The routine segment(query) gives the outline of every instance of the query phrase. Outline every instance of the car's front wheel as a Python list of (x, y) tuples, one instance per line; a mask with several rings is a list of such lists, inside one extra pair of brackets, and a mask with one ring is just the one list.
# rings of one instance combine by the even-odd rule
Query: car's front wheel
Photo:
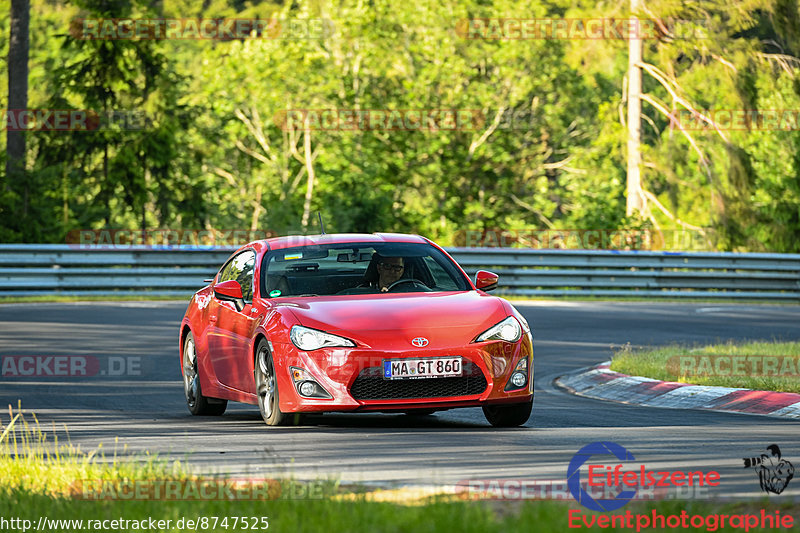
[(485, 405), (482, 409), (487, 420), (492, 426), (499, 427), (513, 427), (523, 425), (529, 418), (532, 410), (533, 402), (533, 398), (528, 402), (513, 404)]
[(223, 400), (211, 398), (204, 396), (201, 389), (195, 344), (192, 333), (188, 332), (184, 341), (182, 361), (183, 366), (184, 386), (185, 396), (189, 411), (194, 415), (219, 416), (225, 412), (227, 405), (227, 400)]
[(279, 406), (279, 394), (273, 359), (266, 341), (262, 339), (257, 346), (254, 369), (255, 382), (258, 399), (258, 404), (261, 415), (268, 426), (275, 426), (284, 424), (288, 421), (288, 416), (280, 411)]

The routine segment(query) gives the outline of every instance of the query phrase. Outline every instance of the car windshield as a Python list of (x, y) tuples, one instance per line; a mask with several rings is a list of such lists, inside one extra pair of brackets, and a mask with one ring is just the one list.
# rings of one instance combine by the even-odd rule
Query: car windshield
[(262, 268), (262, 296), (268, 298), (299, 296), (343, 295), (413, 292), (467, 291), (471, 289), (468, 281), (452, 260), (435, 247), (420, 243), (336, 243), (338, 244), (303, 246), (270, 251), (264, 257)]

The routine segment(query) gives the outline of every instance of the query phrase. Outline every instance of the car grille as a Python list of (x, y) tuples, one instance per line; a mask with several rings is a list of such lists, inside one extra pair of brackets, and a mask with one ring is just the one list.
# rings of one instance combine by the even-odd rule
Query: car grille
[(483, 374), (477, 366), (471, 363), (465, 363), (463, 371), (464, 375), (460, 377), (430, 378), (416, 379), (387, 380), (382, 377), (382, 369), (378, 367), (364, 368), (351, 387), (350, 392), (353, 398), (360, 400), (410, 399), (476, 395), (480, 394), (487, 388), (487, 382)]

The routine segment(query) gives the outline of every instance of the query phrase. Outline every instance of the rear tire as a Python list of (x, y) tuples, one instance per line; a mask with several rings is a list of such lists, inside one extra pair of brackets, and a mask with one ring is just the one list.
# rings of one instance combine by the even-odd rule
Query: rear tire
[(225, 412), (227, 405), (227, 400), (222, 400), (213, 398), (209, 398), (203, 395), (201, 388), (195, 345), (192, 334), (190, 331), (184, 340), (182, 360), (183, 364), (184, 390), (188, 408), (191, 414), (197, 416), (217, 416), (221, 415)]
[(529, 418), (532, 411), (533, 403), (533, 398), (528, 402), (513, 404), (487, 405), (482, 408), (487, 421), (494, 427), (515, 427), (525, 424)]
[(269, 350), (266, 340), (262, 339), (257, 346), (254, 367), (254, 376), (259, 409), (262, 417), (268, 426), (276, 426), (285, 425), (291, 416), (281, 412), (279, 406), (279, 393), (272, 355)]

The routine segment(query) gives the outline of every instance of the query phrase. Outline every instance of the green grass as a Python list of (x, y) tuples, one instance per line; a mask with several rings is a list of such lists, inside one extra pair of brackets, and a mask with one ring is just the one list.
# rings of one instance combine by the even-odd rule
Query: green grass
[(102, 445), (90, 452), (86, 452), (68, 442), (59, 441), (55, 426), (50, 433), (42, 428), (35, 414), (31, 414), (32, 423), (25, 417), (21, 409), (15, 414), (9, 405), (8, 423), (0, 426), (0, 487), (11, 488), (26, 493), (56, 496), (69, 493), (71, 484), (79, 480), (104, 480), (111, 481), (127, 479), (163, 479), (184, 475), (185, 470), (179, 461), (169, 464), (148, 453), (131, 461), (120, 458), (129, 456), (127, 447), (118, 448), (117, 441), (108, 454)]
[[(532, 502), (508, 503), (432, 501), (422, 505), (410, 505), (364, 501), (293, 500), (233, 502), (221, 501), (187, 502), (156, 502), (152, 501), (120, 502), (85, 502), (55, 498), (29, 493), (13, 493), (0, 500), (0, 513), (4, 516), (24, 517), (36, 524), (41, 515), (50, 519), (79, 520), (146, 519), (171, 520), (161, 531), (195, 531), (186, 525), (185, 520), (206, 517), (210, 526), (216, 516), (217, 525), (227, 516), (228, 528), (197, 528), (201, 531), (245, 531), (242, 527), (233, 528), (234, 517), (247, 517), (249, 524), (258, 523), (260, 527), (246, 531), (271, 531), (295, 533), (407, 532), (412, 533), (480, 533), (499, 532), (518, 533), (568, 531), (568, 513), (570, 509), (581, 509), (587, 520), (601, 515), (584, 510), (576, 504), (550, 502)], [(716, 513), (733, 514), (746, 512), (757, 513), (759, 507), (774, 510), (779, 506), (765, 502), (756, 508), (742, 504), (722, 504), (669, 501), (652, 505), (630, 504), (618, 512), (649, 514), (656, 508), (661, 515), (686, 513), (705, 515)], [(51, 527), (48, 531), (78, 531), (74, 528)], [(726, 527), (715, 531), (743, 531), (739, 528)], [(792, 507), (784, 504), (782, 514), (791, 513)], [(182, 518), (185, 522), (182, 528), (176, 527)], [(263, 529), (262, 516), (269, 528)], [(590, 531), (609, 531), (595, 527)], [(707, 531), (703, 529), (687, 528), (696, 531)]]
[[(640, 351), (635, 351), (627, 347), (615, 353), (611, 365), (611, 370), (625, 374), (662, 380), (714, 386), (737, 387), (759, 390), (800, 393), (800, 342), (760, 342), (738, 343), (729, 342), (725, 344), (698, 346), (672, 345)], [(782, 359), (772, 359), (778, 361), (776, 370), (763, 371), (763, 359), (749, 359), (757, 356), (784, 356), (786, 367)], [(736, 360), (723, 358), (718, 371), (715, 367), (718, 358), (701, 356), (728, 356), (740, 358)], [(738, 371), (734, 372), (733, 361), (740, 361)], [(752, 361), (759, 361), (755, 367)], [(738, 375), (723, 375), (727, 373)]]
[[(83, 525), (43, 523), (46, 531), (91, 531), (89, 521), (144, 520), (165, 521), (149, 531), (284, 531), (293, 533), (384, 532), (462, 532), (466, 533), (552, 531), (567, 531), (569, 510), (578, 510), (588, 518), (602, 516), (588, 511), (571, 501), (467, 501), (452, 495), (414, 496), (379, 502), (381, 495), (398, 491), (379, 491), (361, 486), (343, 486), (331, 480), (318, 481), (321, 491), (303, 490), (303, 482), (280, 479), (281, 490), (270, 493), (270, 499), (227, 500), (155, 499), (109, 499), (89, 500), (76, 496), (71, 489), (79, 480), (103, 480), (107, 483), (172, 479), (185, 481), (203, 479), (190, 473), (187, 463), (175, 462), (169, 463), (149, 454), (135, 458), (126, 453), (107, 455), (102, 448), (87, 453), (68, 443), (60, 442), (43, 430), (34, 415), (31, 423), (19, 412), (9, 411), (9, 419), (0, 425), (0, 519), (30, 520), (29, 524), (18, 522), (6, 530), (20, 532), (25, 524), (32, 532), (42, 516), (51, 520), (83, 520)], [(793, 509), (791, 502), (777, 506), (765, 500), (735, 503), (665, 500), (652, 503), (633, 502), (619, 512), (677, 514), (684, 510), (689, 513), (706, 515), (720, 512), (731, 514), (780, 509), (784, 515)], [(127, 528), (107, 522), (102, 528), (92, 526), (95, 531), (143, 531), (128, 523)], [(207, 518), (205, 525), (194, 528), (185, 521)], [(246, 517), (248, 528), (242, 527), (242, 517)], [(735, 531), (731, 526), (717, 531)]]

